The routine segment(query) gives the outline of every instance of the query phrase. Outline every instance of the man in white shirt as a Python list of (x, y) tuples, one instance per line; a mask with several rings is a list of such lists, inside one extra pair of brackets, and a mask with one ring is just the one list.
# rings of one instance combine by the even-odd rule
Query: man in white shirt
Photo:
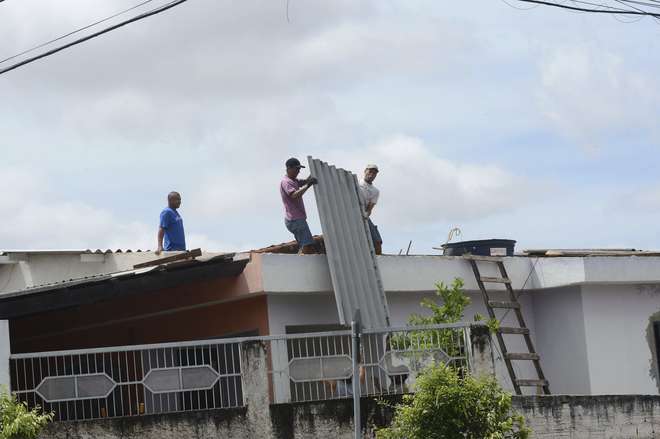
[(382, 239), (376, 225), (371, 220), (371, 214), (378, 201), (379, 195), (379, 191), (373, 184), (374, 181), (379, 171), (378, 166), (371, 164), (366, 166), (364, 173), (364, 178), (360, 185), (361, 192), (365, 201), (366, 213), (368, 216), (368, 222), (373, 243), (376, 255), (382, 254)]

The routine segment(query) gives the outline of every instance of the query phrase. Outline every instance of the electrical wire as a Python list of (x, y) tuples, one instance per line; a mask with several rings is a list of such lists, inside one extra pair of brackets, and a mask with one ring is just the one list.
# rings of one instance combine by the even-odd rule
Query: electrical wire
[[(538, 257), (537, 257), (526, 279), (523, 284), (519, 290), (520, 291), (518, 295), (516, 296), (516, 300), (518, 300), (526, 290), (524, 290), (524, 289), (532, 274), (535, 270), (535, 268), (540, 258)], [(501, 322), (506, 318), (508, 314), (511, 310), (511, 308), (509, 308), (504, 314), (499, 321)]]
[[(524, 289), (531, 276), (534, 272), (537, 264), (540, 258), (537, 257), (524, 282), (520, 289), (520, 293), (516, 297), (517, 301), (525, 291)], [(504, 356), (499, 347), (495, 342), (491, 345), (494, 346), (500, 359), (504, 360)], [(511, 364), (517, 376), (520, 376), (520, 371), (515, 362), (512, 361)], [(504, 314), (498, 321), (500, 323), (504, 321), (511, 309), (508, 309)], [(514, 388), (513, 381), (506, 373), (506, 377)]]
[(146, 12), (124, 21), (68, 43), (45, 52), (41, 54), (11, 65), (8, 67), (0, 69), (0, 75), (4, 74), (8, 72), (51, 55), (99, 36), (112, 31), (129, 24), (155, 15), (177, 6), (189, 0), (174, 0), (164, 5)]
[(38, 45), (14, 55), (0, 60), (0, 64), (10, 60), (26, 54), (43, 47), (90, 28), (110, 20), (140, 7), (155, 0), (146, 0), (134, 6), (97, 21), (56, 38)]
[[(660, 13), (655, 13), (648, 11), (642, 11), (617, 8), (610, 6), (600, 5), (593, 3), (575, 0), (573, 2), (576, 6), (572, 6), (543, 0), (517, 0), (521, 2), (530, 3), (549, 6), (576, 11), (595, 13), (613, 14), (628, 15), (649, 16), (656, 18), (660, 18)], [(578, 6), (578, 4), (582, 5), (586, 5), (585, 7)], [(594, 7), (606, 8), (604, 9), (598, 9)], [(586, 7), (586, 6), (594, 6), (592, 7)]]
[[(625, 23), (633, 23), (638, 21), (645, 17), (642, 16), (636, 17), (628, 21), (622, 19), (617, 16), (619, 15), (613, 15), (613, 18), (620, 22)], [(625, 5), (627, 3), (621, 0), (615, 0), (616, 2)], [(646, 12), (634, 6), (630, 6), (634, 9), (641, 12)]]
[(532, 5), (528, 7), (519, 7), (514, 5), (510, 3), (506, 0), (500, 0), (504, 3), (512, 8), (520, 10), (525, 11), (529, 10), (534, 9), (540, 6), (541, 5)]

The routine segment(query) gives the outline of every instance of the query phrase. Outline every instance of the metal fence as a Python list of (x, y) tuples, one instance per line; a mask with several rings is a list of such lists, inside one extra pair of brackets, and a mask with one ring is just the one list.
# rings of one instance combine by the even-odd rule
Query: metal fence
[[(351, 330), (302, 334), (240, 338), (164, 344), (11, 355), (11, 390), (31, 407), (38, 406), (55, 413), (55, 420), (63, 421), (132, 416), (163, 413), (241, 407), (245, 405), (244, 394), (245, 372), (242, 366), (245, 359), (244, 344), (258, 342), (264, 346), (262, 353), (268, 368), (268, 387), (260, 390), (269, 394), (273, 403), (315, 401), (352, 397), (352, 358)], [(406, 393), (412, 391), (418, 373), (430, 364), (442, 361), (467, 372), (471, 364), (470, 325), (459, 324), (365, 330), (361, 333), (359, 354), (361, 394), (371, 396)]]
[(11, 390), (31, 407), (38, 405), (55, 413), (55, 419), (60, 421), (131, 416), (149, 414), (237, 407), (244, 405), (241, 381), (241, 358), (238, 343), (228, 340), (216, 340), (211, 343), (199, 342), (149, 345), (115, 348), (106, 348), (60, 352), (11, 355), (10, 360)]
[[(363, 330), (360, 336), (360, 381), (363, 396), (375, 396), (407, 393), (413, 390), (418, 373), (432, 363), (444, 362), (468, 372), (471, 362), (470, 325), (458, 324)], [(301, 402), (352, 397), (352, 359), (351, 330), (309, 334), (291, 335), (270, 339), (271, 371), (275, 402)]]

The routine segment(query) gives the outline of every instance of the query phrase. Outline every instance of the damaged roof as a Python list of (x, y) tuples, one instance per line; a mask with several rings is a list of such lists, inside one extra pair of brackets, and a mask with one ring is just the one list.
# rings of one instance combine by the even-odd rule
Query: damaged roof
[(127, 295), (173, 287), (190, 282), (219, 277), (233, 277), (241, 274), (250, 259), (249, 253), (239, 254), (230, 253), (226, 254), (203, 256), (197, 258), (163, 263), (155, 263), (151, 266), (66, 280), (27, 288), (6, 293), (0, 294), (0, 319), (14, 318), (108, 300)]

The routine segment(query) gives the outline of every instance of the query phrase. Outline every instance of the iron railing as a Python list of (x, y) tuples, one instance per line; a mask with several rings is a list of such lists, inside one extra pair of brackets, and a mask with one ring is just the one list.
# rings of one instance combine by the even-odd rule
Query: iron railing
[[(327, 332), (253, 337), (66, 351), (16, 354), (10, 356), (11, 390), (31, 407), (40, 406), (45, 410), (54, 412), (56, 421), (67, 421), (239, 407), (244, 406), (245, 354), (243, 347), (246, 343), (260, 342), (269, 372), (268, 388), (264, 388), (274, 403), (317, 401), (352, 397), (352, 359), (351, 330)], [(360, 380), (363, 397), (406, 393), (412, 391), (418, 373), (428, 365), (441, 361), (468, 372), (471, 365), (470, 324), (453, 324), (364, 330), (360, 336)]]
[(62, 421), (224, 408), (243, 406), (243, 396), (241, 380), (241, 361), (239, 343), (229, 339), (210, 342), (192, 342), (163, 344), (12, 355), (10, 359), (11, 391), (31, 407), (38, 405), (45, 410), (54, 412), (56, 420)]
[[(471, 361), (470, 325), (461, 323), (453, 325), (434, 325), (415, 327), (399, 327), (363, 330), (360, 336), (360, 380), (363, 397), (407, 393), (412, 391), (418, 373), (432, 363), (443, 362), (469, 372)], [(352, 397), (352, 359), (351, 330), (310, 334), (277, 336), (270, 339), (271, 369), (274, 399), (277, 403), (313, 401)]]

